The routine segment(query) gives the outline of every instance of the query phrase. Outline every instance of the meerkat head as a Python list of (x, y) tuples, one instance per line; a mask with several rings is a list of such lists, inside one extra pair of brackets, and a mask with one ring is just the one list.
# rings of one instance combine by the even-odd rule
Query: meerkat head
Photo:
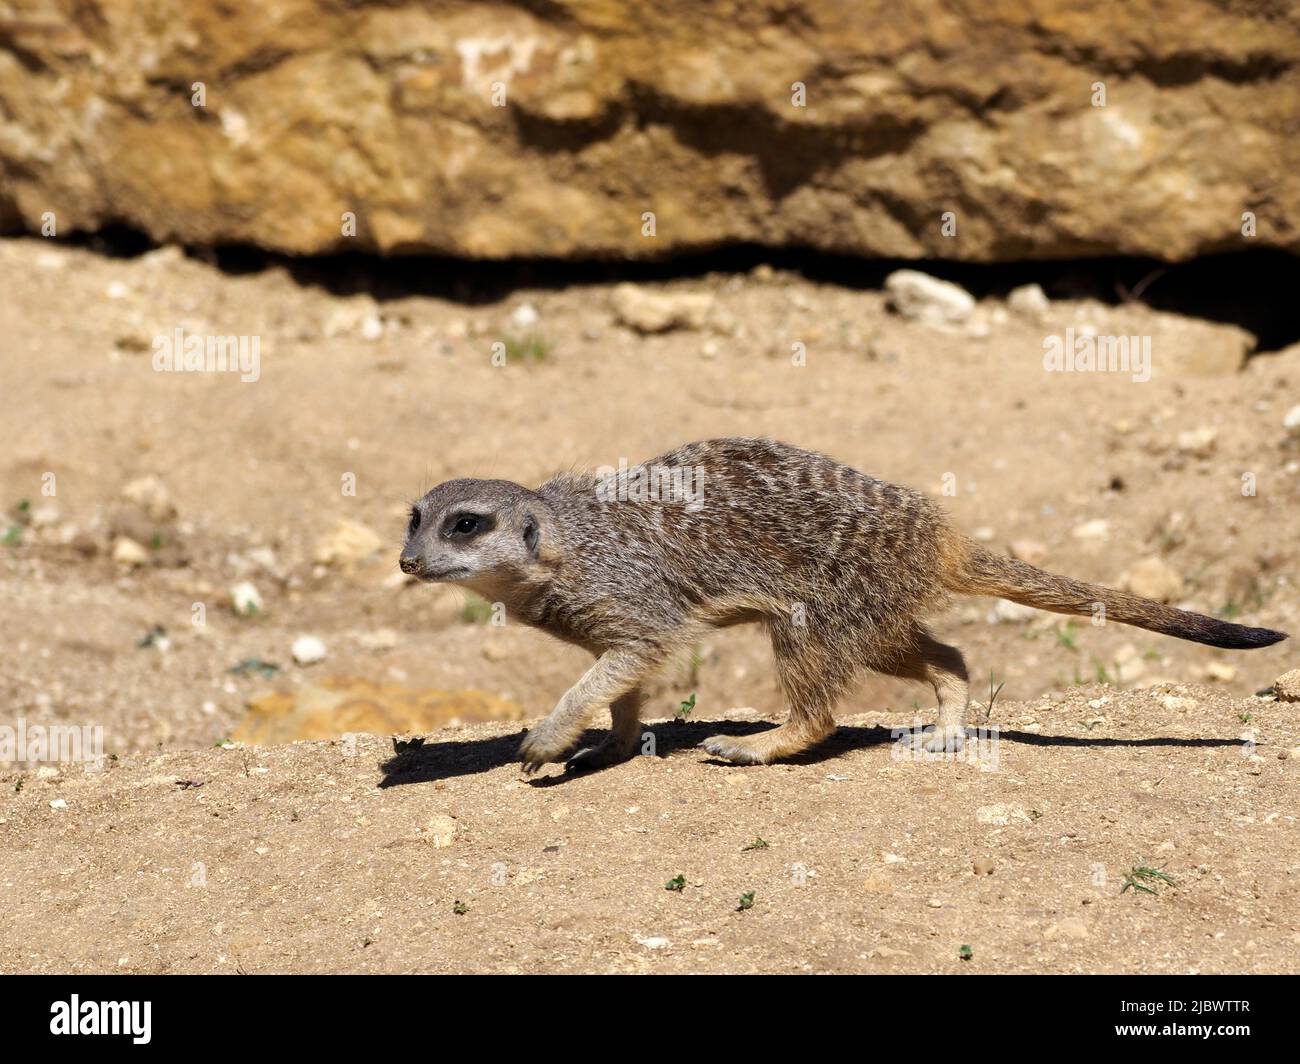
[(499, 480), (457, 479), (438, 485), (412, 506), (406, 537), (399, 564), (402, 571), (426, 581), (474, 585), (518, 578), (538, 562), (547, 507), (536, 494), (512, 482)]

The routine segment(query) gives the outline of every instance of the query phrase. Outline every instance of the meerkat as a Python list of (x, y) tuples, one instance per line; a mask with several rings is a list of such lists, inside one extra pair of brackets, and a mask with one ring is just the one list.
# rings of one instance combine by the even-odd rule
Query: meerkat
[(802, 753), (834, 731), (833, 708), (860, 671), (867, 670), (931, 684), (938, 700), (937, 726), (920, 740), (929, 751), (957, 748), (964, 737), (969, 679), (961, 651), (936, 639), (923, 622), (953, 594), (988, 595), (1062, 614), (1090, 615), (1221, 648), (1260, 648), (1286, 638), (1285, 633), (1221, 621), (1119, 591), (1060, 576), (989, 550), (954, 530), (941, 509), (921, 493), (875, 479), (822, 454), (761, 438), (727, 438), (685, 445), (639, 466), (557, 476), (534, 490), (503, 480), (455, 479), (433, 488), (412, 507), (400, 569), (424, 581), (457, 584), (505, 606), (509, 615), (590, 652), (597, 660), (522, 741), (519, 757), (527, 774), (570, 754), (596, 710), (609, 707), (613, 726), (603, 741), (568, 757), (569, 770), (602, 767), (630, 757), (637, 748), (646, 680), (671, 657), (694, 647), (709, 629), (759, 621), (769, 633), (789, 717), (784, 723), (754, 735), (714, 735), (700, 745), (712, 755), (735, 763), (760, 764)]

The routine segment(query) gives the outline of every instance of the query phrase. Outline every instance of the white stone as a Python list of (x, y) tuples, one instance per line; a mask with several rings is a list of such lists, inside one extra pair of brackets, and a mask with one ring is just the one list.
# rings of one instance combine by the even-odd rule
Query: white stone
[(944, 327), (960, 326), (967, 322), (974, 312), (976, 303), (973, 297), (958, 285), (929, 276), (918, 270), (897, 270), (886, 278), (885, 285), (889, 305), (903, 317), (933, 326)]
[(245, 581), (234, 585), (230, 590), (231, 603), (235, 612), (242, 616), (249, 616), (263, 612), (263, 601), (256, 587), (250, 582)]
[(294, 659), (299, 665), (310, 665), (321, 661), (326, 657), (327, 649), (323, 641), (314, 636), (304, 635), (297, 638), (292, 645), (291, 652)]

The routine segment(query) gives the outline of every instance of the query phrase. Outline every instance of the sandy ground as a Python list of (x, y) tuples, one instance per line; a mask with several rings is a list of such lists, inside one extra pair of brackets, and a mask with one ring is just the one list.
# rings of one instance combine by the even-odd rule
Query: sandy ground
[[(1175, 603), (1295, 632), (1300, 443), (1282, 427), (1300, 379), (1300, 347), (1256, 357), (1239, 373), (1201, 376), (1179, 370), (1180, 359), (1223, 340), (1211, 327), (1142, 308), (1062, 299), (1037, 316), (982, 301), (979, 328), (944, 332), (890, 313), (881, 292), (845, 289), (772, 270), (675, 282), (661, 291), (708, 297), (700, 323), (653, 336), (619, 324), (603, 285), (518, 291), (499, 301), (348, 297), (296, 281), (282, 268), (232, 276), (168, 249), (125, 261), (29, 239), (0, 242), (0, 408), (8, 432), (0, 463), (0, 699), (7, 723), (96, 725), (118, 763), (101, 776), (42, 779), (26, 765), (5, 770), (1, 858), (6, 889), (22, 888), (22, 914), (3, 925), (4, 966), (14, 969), (243, 970), (942, 970), (969, 943), (982, 970), (1292, 970), (1297, 934), (1294, 763), (1241, 756), (1242, 729), (1280, 750), (1296, 744), (1295, 711), (1250, 697), (1299, 662), (1292, 643), (1239, 654), (962, 599), (935, 626), (967, 653), (977, 698), (998, 682), (1008, 722), (998, 770), (893, 763), (886, 733), (866, 732), (810, 764), (754, 770), (722, 769), (686, 747), (738, 705), (776, 714), (780, 698), (762, 638), (750, 629), (720, 633), (655, 687), (655, 716), (696, 694), (695, 723), (658, 727), (671, 753), (554, 787), (523, 785), (509, 764), (518, 724), (442, 736), (413, 786), (378, 787), (389, 739), (361, 739), (355, 759), (318, 744), (260, 751), (210, 749), (237, 730), (252, 696), (333, 676), (491, 693), (541, 716), (585, 666), (585, 655), (518, 626), (492, 627), (456, 598), (400, 583), (395, 567), (407, 500), (445, 477), (488, 474), (535, 484), (557, 469), (642, 460), (686, 440), (732, 434), (771, 434), (941, 497), (957, 524), (995, 546), (1032, 539), (1047, 568), (1114, 585), (1141, 559), (1159, 558), (1176, 577)], [(1043, 337), (1070, 327), (1153, 335), (1155, 376), (1043, 373)], [(261, 378), (152, 371), (150, 341), (174, 330), (260, 338)], [(868, 730), (929, 714), (928, 691), (870, 679), (841, 708)], [(384, 548), (353, 566), (319, 561), (318, 549), (341, 518), (372, 529)], [(1116, 876), (1138, 863), (1170, 868), (1178, 887), (1120, 897)], [(167, 496), (154, 515), (122, 494), (139, 477), (157, 477)], [(446, 853), (430, 851), (420, 830), (445, 813), (460, 826)], [(231, 610), (230, 588), (249, 580), (264, 602), (254, 618)], [(300, 668), (289, 648), (304, 633), (326, 643), (325, 661)], [(1001, 803), (1031, 817), (989, 827), (975, 813)], [(1168, 684), (1196, 683), (1192, 708), (1167, 709)], [(142, 565), (113, 561), (121, 537), (143, 545)], [(229, 672), (247, 658), (277, 663), (275, 677)], [(195, 861), (207, 867), (207, 888), (186, 888)], [(757, 892), (752, 910), (732, 912), (745, 890)], [(492, 365), (494, 342), (507, 343), (507, 365)], [(1105, 865), (1107, 886), (1091, 887), (1092, 865)], [(981, 856), (994, 858), (993, 875), (972, 874)], [(756, 834), (772, 846), (741, 853)], [(685, 891), (662, 890), (680, 872)]]
[[(383, 739), (185, 752), (117, 761), (103, 771), (0, 787), (0, 882), (11, 902), (0, 932), (0, 955), (9, 971), (240, 972), (1239, 972), (1300, 970), (1300, 860), (1295, 845), (1300, 788), (1300, 754), (1278, 759), (1300, 740), (1295, 706), (1180, 688), (995, 705), (1002, 729), (971, 762), (900, 758), (889, 729), (908, 725), (902, 714), (854, 716), (817, 755), (795, 764), (740, 768), (713, 762), (693, 745), (716, 730), (752, 731), (758, 722), (655, 723), (656, 753), (598, 773), (566, 777), (558, 767), (526, 783), (514, 763), (518, 729), (492, 723), (431, 735), (424, 746), (400, 755)], [(1158, 869), (1174, 882), (1137, 878), (1156, 893), (1123, 888), (1138, 867)]]

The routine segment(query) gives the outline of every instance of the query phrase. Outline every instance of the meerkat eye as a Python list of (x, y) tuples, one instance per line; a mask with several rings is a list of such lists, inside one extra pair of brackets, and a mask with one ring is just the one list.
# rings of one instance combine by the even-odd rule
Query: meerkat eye
[(495, 522), (492, 516), (461, 512), (463, 513), (453, 514), (446, 518), (442, 526), (442, 535), (449, 540), (464, 541), (476, 536), (492, 531), (495, 526)]
[(419, 529), (421, 518), (420, 510), (416, 507), (411, 507), (410, 516), (408, 527), (408, 537), (412, 536)]

